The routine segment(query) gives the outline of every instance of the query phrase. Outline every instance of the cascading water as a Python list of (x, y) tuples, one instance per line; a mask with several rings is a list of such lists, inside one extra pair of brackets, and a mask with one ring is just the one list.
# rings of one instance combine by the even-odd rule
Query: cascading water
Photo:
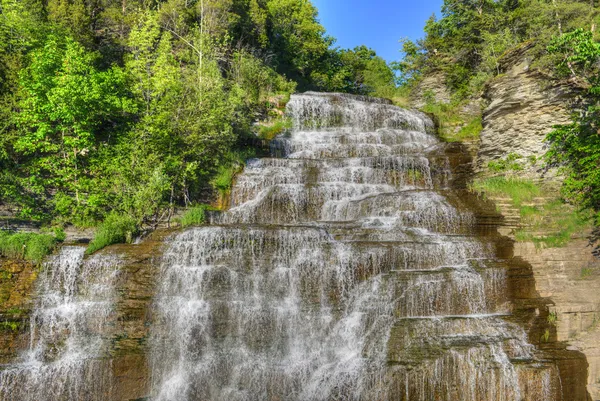
[(296, 126), (292, 134), (278, 138), (272, 145), (273, 158), (250, 161), (232, 190), (231, 211), (214, 217), (210, 226), (188, 230), (174, 237), (164, 255), (155, 303), (156, 318), (151, 342), (152, 392), (153, 400), (283, 400), (520, 401), (524, 400), (551, 401), (562, 399), (555, 365), (541, 362), (522, 327), (510, 322), (511, 303), (508, 298), (506, 267), (495, 256), (495, 243), (475, 237), (475, 216), (466, 211), (449, 187), (451, 176), (448, 160), (438, 157), (444, 146), (433, 135), (433, 123), (426, 115), (397, 108), (382, 100), (332, 94), (293, 95), (287, 109)]
[(30, 345), (15, 364), (3, 366), (0, 372), (0, 399), (8, 401), (61, 401), (74, 400), (105, 401), (111, 399), (111, 378), (110, 363), (106, 360), (109, 344), (105, 337), (113, 310), (114, 292), (114, 281), (117, 274), (118, 258), (99, 254), (84, 261), (84, 247), (65, 246), (45, 264), (38, 280), (37, 297), (30, 324)]

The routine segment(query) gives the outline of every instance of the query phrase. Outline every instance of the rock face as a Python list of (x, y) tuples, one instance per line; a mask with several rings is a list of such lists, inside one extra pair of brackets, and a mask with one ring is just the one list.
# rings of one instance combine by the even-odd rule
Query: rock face
[(450, 92), (447, 88), (445, 74), (441, 71), (435, 71), (423, 77), (418, 86), (412, 95), (411, 103), (417, 108), (422, 108), (427, 104), (429, 96), (430, 98), (437, 103), (450, 103), (451, 96)]
[(22, 347), (27, 341), (27, 337), (25, 334), (25, 329), (28, 325), (28, 318), (30, 310), (32, 306), (31, 297), (35, 280), (37, 276), (37, 272), (34, 266), (30, 263), (19, 261), (15, 261), (4, 259), (0, 259), (0, 364), (6, 363), (15, 358), (18, 349)]
[[(502, 68), (505, 73), (495, 78), (487, 85), (484, 95), (487, 105), (483, 114), (483, 129), (476, 164), (478, 171), (485, 169), (490, 161), (501, 159), (512, 153), (525, 157), (534, 156), (539, 159), (545, 152), (545, 137), (554, 125), (563, 124), (569, 122), (569, 107), (575, 100), (579, 90), (576, 86), (567, 82), (554, 80), (535, 69), (531, 68), (532, 57), (528, 53), (533, 44), (524, 45), (505, 56), (502, 61)], [(539, 175), (535, 163), (526, 163), (526, 171), (532, 175)]]
[[(582, 87), (572, 82), (558, 81), (531, 67), (534, 58), (529, 54), (534, 44), (527, 43), (506, 55), (501, 62), (503, 73), (486, 85), (484, 96), (483, 129), (479, 143), (473, 144), (475, 157), (474, 166), (477, 173), (487, 173), (490, 161), (502, 160), (512, 153), (522, 157), (517, 161), (526, 169), (518, 174), (536, 180), (543, 179), (545, 184), (556, 187), (560, 185), (560, 178), (551, 172), (542, 172), (541, 163), (536, 163), (546, 152), (545, 138), (554, 125), (568, 123), (570, 110), (576, 101)], [(571, 240), (564, 248), (541, 248), (530, 242), (515, 242), (512, 248), (513, 258), (524, 261), (538, 296), (548, 305), (550, 314), (540, 319), (539, 336), (549, 331), (548, 342), (567, 344), (567, 349), (582, 351), (588, 363), (587, 389), (593, 400), (600, 400), (600, 292), (600, 261), (593, 256), (586, 238), (580, 237)], [(519, 210), (512, 206), (509, 199), (491, 199), (503, 216), (503, 226), (499, 232), (514, 240), (514, 232), (522, 226)], [(425, 89), (435, 91), (436, 98), (449, 98), (446, 88), (439, 89), (435, 83), (444, 81), (438, 74), (433, 74), (423, 80)], [(422, 89), (415, 96), (416, 106), (422, 107)], [(573, 369), (572, 365), (567, 361), (562, 369)]]
[[(600, 260), (593, 256), (586, 238), (573, 238), (566, 246), (558, 248), (541, 248), (530, 242), (516, 242), (513, 249), (514, 257), (524, 259), (531, 267), (536, 289), (540, 297), (547, 300), (551, 317), (547, 322), (547, 327), (552, 333), (553, 340), (568, 344), (568, 349), (580, 351), (585, 355), (588, 365), (587, 389), (593, 400), (600, 400), (600, 291)], [(500, 231), (509, 237), (521, 226), (519, 210), (513, 207), (504, 199), (492, 199), (504, 217), (504, 226)]]

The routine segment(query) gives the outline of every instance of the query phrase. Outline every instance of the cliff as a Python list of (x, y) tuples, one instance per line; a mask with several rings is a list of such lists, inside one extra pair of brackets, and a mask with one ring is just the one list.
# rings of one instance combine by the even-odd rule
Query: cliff
[(526, 43), (504, 56), (501, 61), (501, 69), (503, 73), (486, 84), (482, 101), (484, 108), (482, 122), (482, 129), (476, 161), (477, 172), (485, 172), (490, 162), (501, 160), (512, 154), (527, 161), (522, 163), (526, 175), (532, 178), (540, 178), (544, 175), (541, 160), (546, 151), (545, 136), (551, 131), (553, 126), (568, 123), (571, 109), (582, 88), (572, 82), (553, 79), (548, 75), (531, 66), (534, 60), (530, 53), (534, 43)]
[[(467, 143), (474, 157), (473, 166), (480, 180), (490, 177), (514, 177), (531, 180), (544, 188), (544, 195), (516, 206), (510, 196), (483, 194), (487, 199), (495, 202), (498, 211), (504, 216), (500, 232), (514, 241), (514, 257), (522, 259), (531, 266), (537, 294), (549, 302), (551, 314), (548, 320), (551, 328), (549, 340), (567, 344), (567, 349), (580, 351), (586, 356), (588, 364), (588, 391), (593, 400), (600, 400), (600, 291), (600, 260), (594, 257), (586, 236), (590, 232), (574, 233), (566, 244), (552, 247), (547, 244), (528, 240), (532, 238), (544, 238), (548, 233), (544, 232), (543, 224), (535, 226), (523, 216), (522, 207), (540, 208), (552, 201), (550, 194), (556, 195), (562, 181), (556, 170), (547, 170), (542, 160), (547, 149), (545, 138), (555, 125), (568, 123), (570, 114), (583, 88), (581, 84), (571, 81), (554, 79), (534, 67), (536, 61), (531, 55), (532, 43), (526, 43), (504, 55), (501, 61), (502, 74), (487, 83), (481, 98), (470, 102), (471, 106), (482, 105), (482, 130), (478, 140)], [(433, 98), (440, 102), (449, 98), (448, 90), (438, 83), (446, 81), (439, 71), (425, 77), (416, 92), (412, 102), (415, 107), (423, 107), (423, 93), (434, 90)], [(529, 238), (517, 238), (522, 230), (528, 230)], [(551, 219), (544, 215), (541, 219)]]

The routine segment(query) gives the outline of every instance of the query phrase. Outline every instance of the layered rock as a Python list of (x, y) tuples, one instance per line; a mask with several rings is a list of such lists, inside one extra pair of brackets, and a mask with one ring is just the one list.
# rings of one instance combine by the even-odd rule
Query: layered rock
[[(490, 81), (487, 85), (484, 94), (486, 107), (483, 113), (483, 125), (476, 163), (478, 170), (483, 171), (490, 161), (499, 160), (513, 154), (526, 158), (530, 157), (541, 158), (546, 152), (545, 136), (551, 131), (553, 126), (568, 123), (571, 109), (581, 88), (571, 82), (555, 80), (537, 69), (531, 67), (534, 58), (529, 54), (534, 43), (526, 43), (503, 58), (501, 63), (504, 73)], [(539, 176), (539, 166), (534, 163), (526, 163), (526, 173), (533, 177)]]
[[(600, 261), (592, 254), (589, 242), (585, 236), (574, 237), (565, 247), (550, 248), (538, 246), (532, 242), (514, 242), (514, 256), (524, 260), (531, 265), (536, 289), (540, 296), (548, 300), (551, 317), (546, 325), (553, 335), (553, 340), (569, 344), (568, 349), (580, 351), (585, 355), (589, 366), (588, 370), (587, 385), (588, 391), (593, 400), (600, 400), (600, 291)], [(511, 205), (506, 199), (492, 198), (503, 216), (503, 226), (500, 231), (509, 237), (514, 238), (514, 233), (523, 226), (518, 209)]]
[(413, 94), (411, 96), (411, 102), (414, 107), (419, 108), (423, 108), (429, 101), (433, 101), (437, 103), (450, 103), (451, 95), (446, 85), (446, 79), (445, 74), (441, 71), (435, 71), (429, 74), (428, 74), (422, 78)]

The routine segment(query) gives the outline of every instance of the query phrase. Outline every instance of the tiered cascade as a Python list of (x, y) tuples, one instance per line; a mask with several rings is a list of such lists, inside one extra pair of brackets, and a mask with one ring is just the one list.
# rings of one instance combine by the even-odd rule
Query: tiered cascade
[(152, 398), (156, 400), (204, 400), (227, 401), (279, 400), (520, 401), (560, 401), (562, 392), (556, 365), (540, 361), (523, 328), (510, 320), (512, 306), (508, 290), (507, 265), (498, 258), (494, 240), (476, 236), (476, 217), (453, 191), (450, 164), (443, 156), (445, 146), (433, 135), (434, 125), (426, 115), (398, 108), (383, 100), (333, 94), (307, 94), (293, 96), (287, 108), (295, 126), (293, 132), (272, 142), (272, 158), (250, 161), (232, 190), (230, 211), (214, 216), (210, 226), (192, 229), (174, 236), (164, 254), (155, 303), (156, 319), (151, 340)]

